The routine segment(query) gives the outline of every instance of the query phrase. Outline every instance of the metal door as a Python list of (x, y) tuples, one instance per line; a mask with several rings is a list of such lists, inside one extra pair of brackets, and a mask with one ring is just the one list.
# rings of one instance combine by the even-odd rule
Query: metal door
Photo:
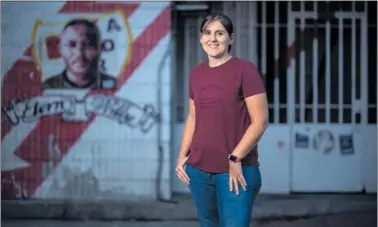
[(180, 19), (176, 27), (175, 36), (176, 47), (175, 62), (175, 75), (174, 98), (175, 107), (174, 111), (173, 136), (173, 150), (172, 167), (173, 173), (172, 184), (174, 192), (189, 192), (188, 187), (177, 178), (175, 171), (175, 167), (181, 141), (181, 138), (188, 110), (189, 88), (189, 75), (191, 67), (205, 60), (206, 56), (204, 52), (201, 49), (199, 38), (200, 25), (206, 14), (202, 12), (194, 12), (178, 16)]
[(288, 37), (289, 46), (295, 42), (295, 57), (291, 60), (288, 70), (288, 88), (289, 110), (288, 114), (292, 125), (291, 190), (298, 192), (335, 192), (362, 191), (361, 175), (362, 165), (361, 161), (364, 150), (363, 141), (363, 128), (367, 123), (367, 33), (367, 18), (364, 12), (330, 11), (323, 13), (315, 7), (311, 12), (305, 10), (305, 3), (302, 2), (300, 10), (295, 12), (291, 11), (288, 17), (289, 28)]

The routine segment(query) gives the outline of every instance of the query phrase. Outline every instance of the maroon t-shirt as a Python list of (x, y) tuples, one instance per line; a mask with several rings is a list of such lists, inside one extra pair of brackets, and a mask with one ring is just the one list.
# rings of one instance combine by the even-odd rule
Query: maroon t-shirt
[[(188, 163), (201, 170), (211, 173), (223, 173), (229, 171), (229, 162), (228, 157), (240, 141), (251, 122), (249, 114), (244, 98), (265, 92), (264, 83), (257, 69), (252, 62), (233, 57), (222, 65), (210, 68), (207, 61), (193, 67), (190, 73), (189, 86), (189, 97), (194, 100), (195, 108), (195, 128), (190, 149)], [(242, 160), (242, 165), (252, 165), (259, 166), (257, 146)]]

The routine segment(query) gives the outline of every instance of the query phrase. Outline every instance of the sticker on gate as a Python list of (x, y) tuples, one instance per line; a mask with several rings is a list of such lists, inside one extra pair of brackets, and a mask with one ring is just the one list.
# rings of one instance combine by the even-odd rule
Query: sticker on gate
[(339, 138), (340, 147), (340, 151), (342, 155), (349, 155), (354, 154), (354, 150), (353, 135), (340, 135)]
[(333, 150), (335, 149), (335, 139), (331, 131), (325, 130), (319, 130), (321, 131), (317, 132), (313, 138), (313, 148), (317, 151), (327, 154), (328, 154)]
[(298, 133), (298, 131), (295, 135), (295, 148), (297, 148), (308, 149), (310, 145), (310, 139), (309, 135), (301, 133)]

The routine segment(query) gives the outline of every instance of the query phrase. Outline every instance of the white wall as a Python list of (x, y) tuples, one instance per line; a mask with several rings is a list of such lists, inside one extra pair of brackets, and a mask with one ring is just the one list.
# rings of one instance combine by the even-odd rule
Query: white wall
[[(171, 195), (170, 176), (170, 104), (171, 100), (170, 43), (170, 15), (168, 2), (144, 2), (139, 4), (122, 25), (127, 34), (131, 33), (133, 37), (132, 50), (127, 70), (133, 69), (130, 78), (124, 82), (118, 91), (109, 95), (136, 103), (142, 110), (135, 108), (130, 114), (138, 118), (142, 117), (144, 105), (150, 105), (161, 117), (161, 131), (158, 131), (159, 122), (155, 119), (149, 119), (153, 126), (151, 130), (144, 132), (136, 125), (132, 127), (102, 116), (97, 116), (85, 129), (81, 129), (82, 124), (51, 120), (54, 116), (45, 116), (29, 123), (21, 123), (15, 126), (9, 126), (9, 122), (2, 121), (2, 129), (9, 127), (2, 141), (2, 168), (3, 184), (7, 189), (8, 196), (26, 196), (40, 198), (140, 198), (157, 198), (156, 182), (159, 160), (162, 155), (161, 194), (163, 198), (169, 199)], [(80, 17), (102, 18), (99, 23), (106, 23), (110, 16), (117, 17), (116, 12), (96, 13), (92, 12), (91, 4), (98, 4), (89, 2), (88, 11), (92, 13), (57, 13), (69, 2), (43, 2), (23, 3), (13, 2), (2, 4), (2, 72), (3, 92), (3, 101), (22, 97), (22, 100), (34, 98), (30, 91), (44, 95), (51, 94), (59, 96), (69, 95), (77, 99), (84, 98), (89, 90), (71, 91), (64, 90), (42, 91), (39, 85), (23, 92), (24, 87), (19, 85), (40, 77), (30, 56), (24, 56), (24, 51), (31, 45), (33, 28), (38, 18), (48, 23), (55, 22), (63, 23), (71, 18)], [(113, 52), (107, 54), (109, 62), (113, 63), (113, 72), (117, 71), (125, 60), (130, 47), (124, 35), (113, 36), (109, 33), (104, 35), (113, 39), (118, 46)], [(105, 3), (101, 4), (115, 4), (114, 9), (124, 7), (126, 14), (132, 7), (126, 3)], [(159, 138), (161, 138), (163, 154), (158, 153)], [(20, 86), (20, 92), (14, 93), (10, 87)], [(21, 71), (26, 71), (24, 76), (14, 74)], [(20, 80), (9, 80), (16, 75)], [(27, 174), (29, 178), (25, 185), (24, 179)], [(57, 167), (51, 163), (56, 159)], [(57, 120), (61, 114), (55, 113)], [(107, 27), (102, 26), (102, 33)], [(83, 124), (90, 121), (86, 119)], [(2, 106), (9, 104), (4, 102)]]

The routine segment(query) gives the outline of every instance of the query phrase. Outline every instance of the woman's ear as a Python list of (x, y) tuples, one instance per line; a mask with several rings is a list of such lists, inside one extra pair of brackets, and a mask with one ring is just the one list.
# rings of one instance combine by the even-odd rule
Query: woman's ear
[(201, 32), (200, 31), (199, 38), (200, 43), (202, 43), (202, 41), (203, 33)]
[(235, 38), (234, 34), (231, 34), (230, 37), (229, 45), (232, 45), (234, 42), (234, 38)]

